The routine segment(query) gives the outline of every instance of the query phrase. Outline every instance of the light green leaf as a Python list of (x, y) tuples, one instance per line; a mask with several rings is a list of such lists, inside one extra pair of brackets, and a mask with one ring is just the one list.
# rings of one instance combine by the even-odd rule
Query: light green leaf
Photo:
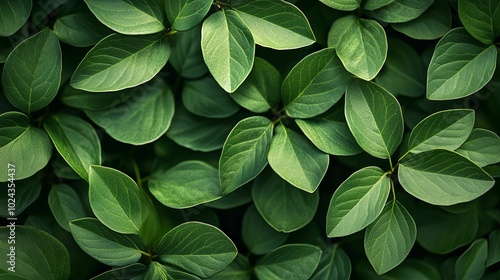
[(238, 254), (231, 264), (222, 271), (213, 276), (210, 280), (225, 280), (229, 279), (234, 280), (250, 280), (252, 272), (251, 266), (249, 260), (244, 255)]
[(94, 128), (86, 121), (78, 117), (64, 114), (57, 114), (50, 117), (45, 120), (43, 125), (59, 153), (77, 174), (88, 182), (88, 170), (91, 165), (101, 165), (101, 148), (98, 136)]
[[(11, 164), (15, 166), (15, 180), (21, 180), (30, 177), (47, 165), (52, 155), (52, 144), (45, 131), (35, 127), (30, 126), (28, 117), (22, 113), (13, 111), (0, 114), (0, 166), (7, 166)], [(0, 172), (0, 182), (6, 182), (9, 178), (7, 172)]]
[(417, 234), (416, 224), (408, 211), (397, 201), (393, 201), (387, 203), (379, 217), (371, 224), (366, 229), (364, 241), (364, 246), (367, 257), (375, 270), (379, 275), (383, 274), (399, 265), (407, 257), (415, 242)]
[(33, 5), (32, 0), (4, 0), (0, 2), (0, 36), (6, 37), (12, 35), (23, 26), (28, 19)]
[(345, 11), (352, 11), (357, 9), (361, 6), (360, 5), (361, 0), (321, 0), (319, 1), (330, 7), (334, 9)]
[(315, 192), (311, 194), (298, 189), (288, 183), (268, 168), (261, 173), (253, 183), (252, 196), (255, 204), (258, 210), (266, 222), (277, 231), (288, 233), (299, 229), (307, 225), (313, 218), (317, 209), (319, 201), (319, 193)]
[(269, 164), (276, 173), (285, 180), (294, 186), (309, 193), (313, 193), (318, 187), (323, 178), (326, 173), (329, 163), (329, 156), (319, 150), (306, 138), (302, 135), (280, 124), (275, 128), (275, 134), (272, 139), (268, 155), (268, 160)]
[(92, 278), (89, 280), (119, 280), (115, 277), (118, 275), (124, 275), (131, 278), (127, 280), (143, 280), (147, 269), (145, 265), (140, 263), (135, 263), (130, 265), (111, 269)]
[(259, 116), (253, 116), (240, 121), (233, 129), (230, 133), (224, 144), (221, 156), (219, 162), (219, 175), (222, 191), (226, 194), (231, 192), (253, 179), (264, 169), (268, 162), (267, 157), (271, 143), (274, 125), (269, 119)]
[(338, 19), (333, 23), (328, 35), (328, 46), (336, 49), (338, 56), (347, 70), (351, 73), (365, 80), (370, 80), (374, 78), (381, 69), (386, 59), (387, 51), (387, 41), (385, 32), (382, 26), (374, 20), (360, 18), (354, 15), (348, 15)]
[(256, 44), (266, 47), (279, 50), (296, 49), (310, 45), (315, 42), (315, 37), (313, 32), (305, 15), (297, 7), (290, 3), (280, 0), (239, 0), (232, 3), (232, 7), (240, 16), (248, 27), (252, 34)]
[(413, 129), (408, 140), (408, 152), (417, 153), (437, 149), (444, 149), (455, 150), (463, 144), (469, 136), (473, 128), (475, 120), (475, 114), (473, 110), (465, 109), (451, 109), (437, 112), (427, 117), (418, 123)]
[(338, 237), (350, 235), (363, 229), (374, 221), (382, 212), (390, 191), (390, 180), (380, 168), (376, 167), (366, 167), (354, 173), (341, 184), (334, 193), (331, 199), (327, 214), (326, 230), (328, 237)]
[(91, 49), (80, 63), (71, 78), (71, 85), (75, 88), (95, 92), (104, 92), (115, 91), (136, 86), (152, 79), (161, 70), (168, 60), (170, 53), (170, 48), (165, 39), (163, 34), (158, 34), (139, 36), (128, 36), (115, 33), (104, 38)]
[(212, 4), (212, 0), (167, 0), (169, 1), (164, 1), (166, 13), (167, 18), (172, 25), (171, 28), (178, 31), (186, 31), (193, 28), (200, 23), (208, 12)]
[(48, 198), (48, 203), (51, 211), (54, 217), (60, 226), (66, 230), (70, 232), (70, 221), (80, 218), (86, 217), (86, 212), (80, 199), (76, 191), (71, 187), (65, 184), (59, 184), (57, 185), (53, 185), (49, 193)]
[(248, 77), (236, 91), (230, 95), (239, 105), (255, 113), (262, 113), (274, 108), (276, 109), (281, 100), (280, 96), (281, 80), (280, 74), (274, 66), (263, 59), (256, 57), (253, 68)]
[(251, 205), (246, 211), (243, 217), (241, 233), (243, 241), (252, 254), (259, 255), (265, 254), (273, 250), (284, 243), (288, 237), (288, 234), (279, 232), (272, 228), (262, 217), (254, 205)]
[(486, 264), (488, 267), (493, 265), (499, 262), (500, 260), (500, 230), (494, 230), (489, 234), (488, 243), (488, 255)]
[(101, 24), (93, 14), (89, 13), (75, 13), (59, 17), (54, 24), (54, 32), (61, 41), (68, 44), (78, 47), (87, 47), (95, 44), (108, 35), (112, 33), (111, 30)]
[(500, 162), (500, 137), (492, 131), (478, 128), (471, 131), (469, 138), (455, 151), (466, 157), (479, 166), (482, 167)]
[[(8, 242), (11, 230), (8, 226), (0, 227), (0, 247), (5, 249), (15, 247), (15, 272), (6, 272), (6, 274), (0, 276), (3, 279), (18, 279), (41, 280), (52, 280), (69, 279), (70, 273), (70, 260), (68, 252), (65, 246), (53, 236), (39, 229), (27, 226), (16, 225), (15, 230), (15, 245)], [(0, 260), (3, 264), (2, 269), (8, 265), (10, 260), (9, 251), (2, 249)]]
[(281, 94), (284, 106), (288, 115), (294, 118), (308, 118), (316, 116), (326, 111), (336, 103), (344, 94), (351, 76), (344, 68), (341, 62), (337, 57), (335, 49), (329, 48), (311, 54), (302, 59), (288, 74), (283, 83), (281, 90)]
[(361, 148), (374, 157), (385, 159), (390, 158), (402, 141), (403, 131), (403, 120), (402, 111), (398, 101), (392, 94), (380, 86), (372, 82), (367, 82), (357, 79), (349, 82), (345, 97), (345, 114), (348, 125), (354, 137)]
[(26, 113), (30, 114), (47, 106), (55, 97), (59, 88), (61, 80), (62, 62), (62, 55), (58, 39), (52, 31), (48, 30), (43, 30), (20, 43), (8, 56), (4, 66), (1, 79), (3, 91), (8, 100), (17, 108)]
[(390, 24), (394, 29), (412, 38), (420, 40), (432, 40), (440, 38), (450, 30), (452, 25), (452, 15), (448, 0), (434, 0), (434, 3), (423, 13), (415, 19), (408, 21), (409, 22), (396, 23)]
[(295, 121), (299, 127), (306, 136), (317, 148), (326, 153), (334, 155), (345, 156), (360, 154), (362, 151), (350, 131), (345, 119), (343, 106), (334, 106), (333, 108), (321, 115), (310, 119), (295, 119)]
[(455, 276), (459, 279), (468, 279), (472, 280), (477, 279), (481, 279), (485, 272), (486, 266), (486, 262), (488, 254), (488, 243), (486, 239), (478, 239), (472, 243), (468, 249), (458, 258), (455, 264)]
[(133, 35), (150, 34), (162, 31), (165, 27), (163, 25), (164, 16), (162, 10), (157, 0), (109, 0), (105, 1), (97, 0), (84, 0), (94, 15), (104, 24), (115, 31), (124, 34)]
[(138, 247), (128, 236), (116, 233), (94, 218), (84, 218), (72, 221), (69, 224), (73, 238), (83, 251), (95, 259), (104, 264), (111, 266), (123, 266), (132, 264), (138, 261), (141, 257), (141, 251)]
[(130, 97), (115, 100), (109, 108), (102, 110), (85, 110), (86, 115), (95, 123), (101, 127), (113, 138), (121, 142), (136, 145), (141, 145), (153, 142), (162, 136), (167, 131), (171, 124), (174, 113), (175, 106), (173, 94), (169, 86), (161, 78), (156, 78), (151, 82), (129, 90), (131, 94), (123, 94)]
[(149, 181), (149, 189), (152, 195), (163, 204), (169, 207), (179, 209), (192, 207), (197, 205), (215, 200), (222, 196), (222, 192), (220, 186), (216, 168), (201, 161), (185, 161), (176, 165), (165, 172), (154, 174)]
[(398, 177), (401, 184), (406, 191), (417, 198), (431, 204), (444, 206), (456, 204), (473, 200), (485, 193), (493, 186), (495, 181), (486, 172), (466, 158), (455, 152), (444, 150), (431, 150), (407, 157), (399, 164)]
[(254, 40), (249, 29), (238, 14), (232, 10), (222, 10), (211, 15), (203, 22), (201, 42), (203, 57), (210, 72), (222, 88), (229, 93), (234, 92), (243, 82), (249, 74), (253, 66), (255, 49)]
[(239, 107), (217, 83), (212, 77), (206, 77), (196, 80), (189, 80), (185, 82), (182, 94), (182, 100), (185, 108), (193, 114), (209, 118), (225, 118), (234, 114), (239, 110)]
[(329, 246), (322, 251), (322, 255), (317, 269), (313, 275), (309, 280), (331, 280), (346, 279), (350, 279), (351, 273), (351, 263), (349, 258), (347, 254), (336, 243), (335, 245)]
[(169, 264), (174, 265), (191, 273), (204, 278), (210, 277), (221, 271), (231, 263), (237, 254), (237, 249), (231, 240), (221, 231), (217, 228), (210, 225), (197, 222), (186, 222), (174, 228), (165, 234), (159, 243), (157, 249), (160, 261)]
[(364, 4), (363, 5), (363, 9), (366, 10), (370, 11), (378, 9), (388, 5), (391, 3), (395, 1), (396, 0), (366, 0)]
[(208, 72), (208, 69), (203, 59), (201, 47), (201, 24), (196, 27), (186, 32), (178, 32), (169, 36), (169, 40), (171, 48), (171, 54), (169, 61), (174, 68), (182, 77), (192, 79), (199, 78)]
[(385, 6), (370, 12), (368, 14), (374, 18), (380, 21), (388, 23), (393, 23), (406, 22), (414, 19), (418, 17), (423, 13), (433, 4), (434, 0), (422, 0), (418, 1), (410, 0), (396, 0), (391, 3)]
[(461, 98), (473, 94), (487, 84), (493, 75), (496, 67), (497, 53), (495, 46), (486, 46), (478, 42), (463, 28), (457, 28), (450, 31), (440, 39), (436, 46), (428, 69), (427, 90), (427, 98), (431, 100), (448, 100)]
[(492, 44), (499, 35), (500, 37), (500, 1), (496, 0), (479, 1), (469, 0), (459, 0), (458, 7), (459, 17), (465, 28), (471, 35), (484, 44)]
[(288, 244), (280, 247), (265, 255), (257, 264), (254, 268), (255, 274), (259, 280), (279, 280), (283, 279), (292, 280), (304, 280), (309, 279), (318, 265), (321, 257), (321, 251), (318, 247), (307, 244)]
[[(11, 214), (8, 207), (4, 207), (0, 208), (0, 217), (6, 218), (11, 217), (17, 217), (27, 209), (33, 202), (37, 200), (40, 194), (42, 186), (41, 181), (43, 176), (41, 172), (23, 180), (15, 180), (15, 194), (16, 202), (15, 211), (14, 215)], [(8, 195), (0, 195), (0, 205), (8, 205), (8, 201), (10, 198), (9, 191), (3, 191)]]
[(142, 227), (150, 211), (150, 205), (146, 195), (129, 176), (119, 171), (111, 168), (99, 166), (91, 166), (89, 174), (89, 201), (93, 212), (100, 222), (116, 232), (126, 234), (138, 234)]
[(186, 280), (197, 280), (201, 279), (196, 276), (187, 273), (173, 268), (168, 266), (165, 266), (157, 262), (153, 261), (149, 265), (147, 272), (144, 276), (143, 280), (156, 280), (160, 279), (171, 280), (175, 280), (179, 279)]

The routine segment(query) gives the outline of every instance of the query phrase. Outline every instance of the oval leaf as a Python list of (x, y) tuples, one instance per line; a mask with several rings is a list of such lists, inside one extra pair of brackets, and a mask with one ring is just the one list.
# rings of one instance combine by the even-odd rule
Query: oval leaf
[(380, 21), (388, 23), (392, 23), (405, 22), (412, 20), (418, 17), (428, 9), (432, 5), (435, 0), (422, 0), (418, 1), (410, 0), (395, 0), (389, 4), (382, 7), (373, 11), (369, 12), (369, 15)]
[(241, 233), (243, 241), (252, 254), (260, 255), (265, 254), (273, 250), (285, 242), (288, 237), (288, 234), (282, 233), (277, 231), (268, 224), (262, 217), (254, 205), (251, 205), (247, 210), (243, 216)]
[(169, 59), (169, 62), (180, 75), (185, 78), (192, 79), (199, 78), (208, 72), (208, 68), (204, 62), (201, 47), (201, 24), (196, 27), (186, 32), (178, 32), (169, 36), (169, 40), (171, 47), (171, 55)]
[(369, 11), (378, 9), (388, 5), (389, 4), (395, 1), (396, 0), (366, 0), (363, 4), (363, 9), (367, 10)]
[(469, 138), (455, 151), (466, 157), (479, 166), (482, 167), (500, 162), (500, 137), (493, 132), (488, 130), (478, 128), (471, 131)]
[(329, 246), (323, 250), (320, 262), (317, 269), (314, 274), (309, 280), (329, 280), (346, 279), (350, 279), (352, 269), (350, 260), (348, 255), (336, 244), (332, 246)]
[(134, 263), (134, 264), (126, 266), (111, 269), (92, 278), (89, 280), (117, 280), (116, 277), (118, 275), (124, 275), (134, 280), (143, 279), (147, 270), (146, 266), (144, 264), (138, 263)]
[(112, 33), (111, 30), (101, 24), (93, 14), (89, 13), (78, 13), (62, 16), (57, 19), (54, 25), (54, 32), (61, 41), (68, 44), (79, 47), (87, 47), (95, 44), (108, 35)]
[(486, 239), (478, 239), (472, 243), (468, 249), (458, 258), (455, 264), (455, 274), (458, 279), (481, 279), (485, 272), (486, 268), (486, 262), (488, 254), (488, 243)]
[(330, 7), (334, 9), (345, 11), (352, 11), (357, 9), (361, 6), (360, 5), (361, 0), (321, 0), (319, 1)]
[(500, 36), (500, 1), (496, 0), (490, 1), (459, 0), (458, 10), (461, 22), (462, 22), (465, 28), (471, 35), (484, 44), (492, 44), (497, 37)]
[(58, 39), (52, 31), (48, 30), (44, 30), (25, 40), (16, 47), (8, 56), (3, 69), (2, 76), (2, 85), (4, 93), (8, 100), (17, 108), (24, 112), (30, 114), (47, 106), (55, 97), (60, 86), (62, 69), (62, 54)]
[(10, 36), (20, 29), (25, 23), (28, 19), (33, 5), (32, 0), (5, 0), (0, 2), (0, 36), (6, 37)]
[(400, 162), (398, 173), (398, 177), (401, 184), (406, 191), (419, 199), (431, 204), (444, 206), (456, 204), (473, 200), (477, 198), (486, 192), (493, 186), (495, 182), (486, 172), (466, 158), (455, 152), (444, 150), (433, 150), (406, 157), (406, 159)]
[(212, 0), (177, 0), (173, 1), (164, 1), (165, 6), (166, 14), (169, 21), (172, 25), (171, 28), (178, 31), (186, 31), (193, 28), (200, 23), (208, 12), (212, 4)]
[(104, 38), (91, 49), (80, 63), (71, 78), (71, 85), (75, 88), (95, 92), (104, 92), (115, 91), (136, 86), (150, 80), (161, 70), (168, 60), (170, 53), (170, 47), (166, 42), (163, 34), (158, 34), (139, 36), (127, 36), (119, 34), (113, 34)]
[(146, 280), (154, 280), (158, 279), (173, 280), (179, 279), (186, 280), (201, 280), (198, 277), (182, 271), (180, 271), (171, 267), (163, 265), (157, 262), (153, 261), (149, 265), (148, 269), (143, 279)]
[[(16, 200), (15, 213), (12, 213), (8, 207), (3, 207), (3, 209), (0, 209), (0, 217), (6, 218), (11, 217), (16, 217), (23, 213), (31, 204), (37, 200), (40, 194), (42, 186), (41, 181), (42, 177), (42, 171), (24, 180), (15, 180), (15, 196)], [(0, 196), (0, 205), (8, 205), (10, 197), (8, 194), (10, 191), (4, 191), (7, 195)]]
[(65, 184), (53, 185), (50, 191), (48, 197), (48, 203), (52, 213), (54, 217), (60, 226), (66, 230), (70, 232), (70, 221), (87, 216), (86, 215), (86, 212), (80, 199), (76, 191), (71, 187)]
[(238, 254), (231, 264), (222, 271), (213, 276), (210, 280), (225, 280), (229, 279), (234, 280), (251, 280), (252, 269), (248, 258), (240, 254)]

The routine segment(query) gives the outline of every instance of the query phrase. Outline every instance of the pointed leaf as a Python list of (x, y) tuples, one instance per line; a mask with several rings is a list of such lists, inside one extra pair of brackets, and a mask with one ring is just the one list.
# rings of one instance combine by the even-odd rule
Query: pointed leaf
[(160, 260), (165, 263), (174, 265), (198, 276), (205, 278), (210, 277), (222, 270), (231, 263), (237, 254), (237, 249), (231, 240), (221, 231), (217, 228), (209, 225), (197, 222), (186, 222), (174, 228), (165, 234), (158, 245), (157, 250)]
[(275, 172), (292, 185), (307, 192), (312, 193), (317, 189), (327, 170), (329, 162), (329, 156), (318, 149), (302, 135), (282, 125), (278, 125), (275, 130), (275, 135), (273, 136), (268, 155), (268, 160), (270, 165)]
[(296, 118), (308, 118), (316, 116), (326, 111), (336, 103), (343, 95), (347, 87), (348, 81), (351, 76), (344, 68), (341, 62), (337, 57), (335, 49), (329, 48), (311, 54), (302, 59), (290, 72), (285, 79), (283, 83), (281, 92), (282, 98), (287, 115)]
[(50, 191), (48, 197), (48, 203), (52, 213), (54, 217), (60, 226), (66, 230), (70, 232), (70, 221), (80, 218), (86, 217), (86, 212), (80, 199), (76, 191), (71, 187), (65, 184), (53, 185)]
[(269, 119), (259, 116), (252, 116), (241, 121), (233, 128), (224, 144), (219, 164), (219, 175), (222, 191), (226, 194), (231, 192), (253, 179), (262, 171), (267, 164), (267, 157), (271, 143), (273, 131), (273, 124)]
[(88, 170), (91, 165), (97, 165), (101, 164), (101, 148), (98, 136), (94, 128), (87, 122), (81, 118), (70, 115), (62, 114), (52, 116), (44, 121), (44, 127), (58, 151), (65, 160), (78, 175), (88, 182)]
[(352, 269), (350, 260), (347, 254), (336, 244), (332, 246), (329, 246), (323, 250), (320, 262), (317, 269), (314, 274), (309, 280), (329, 280), (346, 279), (350, 279)]
[(212, 4), (212, 0), (171, 0), (164, 2), (165, 6), (166, 14), (169, 21), (172, 25), (171, 28), (178, 31), (186, 31), (193, 28), (200, 23), (208, 12)]
[(500, 137), (492, 131), (478, 128), (471, 131), (469, 138), (455, 151), (466, 157), (479, 166), (482, 167), (500, 162)]
[(254, 40), (250, 31), (238, 14), (232, 10), (222, 10), (211, 15), (203, 22), (201, 43), (203, 56), (210, 72), (222, 88), (228, 92), (234, 92), (243, 82), (249, 74), (253, 65), (255, 49)]
[(8, 56), (3, 69), (2, 76), (2, 85), (4, 93), (8, 100), (17, 108), (24, 112), (30, 114), (47, 106), (55, 97), (59, 88), (61, 80), (62, 62), (62, 55), (58, 39), (52, 31), (48, 30), (44, 30), (25, 40), (16, 47)]
[(488, 255), (486, 264), (488, 267), (493, 265), (499, 262), (500, 260), (500, 230), (494, 230), (489, 234), (488, 243)]
[(321, 0), (319, 1), (330, 7), (334, 9), (345, 11), (352, 11), (357, 9), (361, 6), (360, 5), (361, 0)]
[(485, 272), (486, 267), (486, 263), (488, 252), (488, 243), (486, 239), (478, 239), (472, 243), (468, 249), (458, 258), (455, 264), (455, 274), (458, 279), (481, 279)]
[(163, 265), (157, 262), (153, 261), (149, 265), (148, 269), (145, 275), (143, 280), (155, 280), (157, 279), (174, 280), (180, 279), (185, 280), (199, 280), (200, 278), (182, 271), (180, 271), (171, 267)]
[(199, 78), (208, 72), (208, 68), (204, 62), (201, 47), (201, 24), (196, 27), (186, 32), (178, 32), (169, 36), (169, 40), (171, 48), (171, 54), (169, 61), (174, 68), (182, 77), (192, 79)]
[(365, 82), (358, 79), (351, 81), (347, 89), (345, 99), (345, 116), (350, 129), (354, 137), (361, 148), (374, 157), (385, 159), (390, 158), (401, 142), (403, 134), (403, 122), (402, 111), (398, 101), (393, 95), (380, 86), (371, 82)]
[(391, 181), (379, 167), (366, 167), (354, 173), (341, 184), (334, 193), (331, 199), (327, 214), (327, 224), (326, 228), (328, 237), (337, 237), (349, 235), (359, 231), (363, 229), (370, 224), (381, 214), (389, 194)]
[(112, 31), (103, 25), (98, 20), (92, 13), (75, 13), (59, 17), (54, 24), (54, 32), (61, 41), (68, 44), (79, 47), (87, 47), (95, 44), (105, 37), (112, 33)]
[(462, 22), (465, 28), (471, 35), (484, 44), (492, 44), (496, 38), (500, 36), (500, 1), (496, 0), (482, 1), (464, 0), (460, 0), (458, 6), (458, 10), (461, 22)]
[(266, 47), (279, 50), (294, 49), (304, 47), (315, 43), (315, 37), (313, 32), (305, 15), (294, 5), (285, 1), (277, 0), (239, 0), (232, 3), (232, 7), (241, 17), (251, 31), (256, 44)]
[(119, 33), (133, 35), (150, 34), (162, 31), (165, 27), (163, 25), (163, 17), (162, 9), (157, 1), (153, 0), (109, 0), (105, 1), (95, 0), (84, 0), (94, 15), (105, 25)]
[(484, 86), (489, 82), (493, 75), (496, 67), (497, 53), (495, 46), (486, 46), (478, 42), (463, 28), (457, 28), (450, 31), (439, 40), (434, 51), (428, 70), (427, 89), (427, 98), (431, 100), (448, 100), (461, 98), (473, 94)]
[(392, 23), (405, 22), (412, 20), (418, 17), (423, 13), (433, 4), (434, 0), (422, 0), (418, 1), (410, 0), (395, 0), (389, 4), (380, 8), (370, 12), (369, 15), (380, 21), (388, 23)]
[(485, 193), (493, 186), (495, 181), (486, 172), (466, 158), (455, 152), (444, 150), (433, 150), (409, 156), (399, 163), (398, 177), (401, 184), (406, 191), (417, 198), (431, 204), (444, 206), (456, 204), (473, 200)]
[(5, 37), (12, 35), (23, 26), (28, 19), (33, 5), (32, 0), (5, 0), (0, 2), (0, 11), (2, 11), (0, 14), (0, 36)]
[(158, 34), (139, 36), (127, 36), (115, 33), (104, 38), (91, 49), (80, 63), (74, 73), (71, 79), (71, 85), (75, 88), (95, 92), (104, 92), (115, 91), (136, 86), (150, 80), (161, 70), (168, 60), (170, 53), (170, 48), (164, 38), (163, 34)]
[(328, 35), (328, 46), (336, 49), (338, 56), (347, 70), (351, 73), (365, 80), (370, 80), (375, 77), (382, 67), (385, 61), (387, 53), (387, 41), (385, 32), (382, 26), (374, 20), (360, 18), (354, 15), (350, 15), (337, 19), (333, 24)]

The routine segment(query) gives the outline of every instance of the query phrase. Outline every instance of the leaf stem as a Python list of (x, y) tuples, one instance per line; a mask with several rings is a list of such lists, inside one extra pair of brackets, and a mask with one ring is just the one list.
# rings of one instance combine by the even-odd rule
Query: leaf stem
[(391, 184), (391, 188), (394, 202), (396, 201), (396, 196), (395, 191), (394, 182), (391, 178), (390, 180)]
[(139, 187), (140, 188), (142, 189), (143, 188), (142, 184), (142, 180), (140, 175), (140, 171), (138, 166), (135, 160), (132, 160), (131, 162), (133, 167), (134, 173), (135, 174), (137, 183)]

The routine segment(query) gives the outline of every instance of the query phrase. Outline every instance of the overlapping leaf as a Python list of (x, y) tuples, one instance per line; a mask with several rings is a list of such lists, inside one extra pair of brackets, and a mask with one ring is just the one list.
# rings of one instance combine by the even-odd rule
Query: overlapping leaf
[(191, 29), (200, 23), (205, 16), (208, 12), (213, 2), (209, 0), (171, 0), (163, 2), (165, 5), (166, 15), (170, 23), (172, 24), (171, 28), (178, 31), (185, 31)]
[(31, 10), (33, 4), (33, 0), (5, 0), (0, 2), (0, 36), (4, 37), (9, 36), (13, 34), (22, 27), (24, 23), (28, 20)]
[(75, 190), (71, 187), (65, 184), (53, 185), (50, 191), (48, 197), (48, 203), (52, 213), (54, 217), (60, 226), (66, 230), (70, 232), (70, 222), (75, 219), (82, 218), (86, 216), (86, 212), (80, 199), (78, 195)]
[(395, 0), (389, 4), (382, 7), (378, 9), (374, 10), (369, 13), (374, 18), (383, 22), (390, 23), (406, 22), (414, 19), (418, 17), (423, 13), (433, 4), (434, 0), (423, 0), (419, 1), (407, 0)]
[(462, 22), (465, 28), (471, 35), (484, 44), (492, 44), (496, 38), (500, 36), (500, 1), (495, 0), (489, 1), (459, 0), (458, 9), (461, 22)]
[(455, 151), (461, 154), (468, 158), (473, 162), (481, 167), (488, 165), (493, 164), (500, 162), (500, 139), (498, 135), (491, 131), (483, 129), (478, 128), (471, 131), (468, 139)]

